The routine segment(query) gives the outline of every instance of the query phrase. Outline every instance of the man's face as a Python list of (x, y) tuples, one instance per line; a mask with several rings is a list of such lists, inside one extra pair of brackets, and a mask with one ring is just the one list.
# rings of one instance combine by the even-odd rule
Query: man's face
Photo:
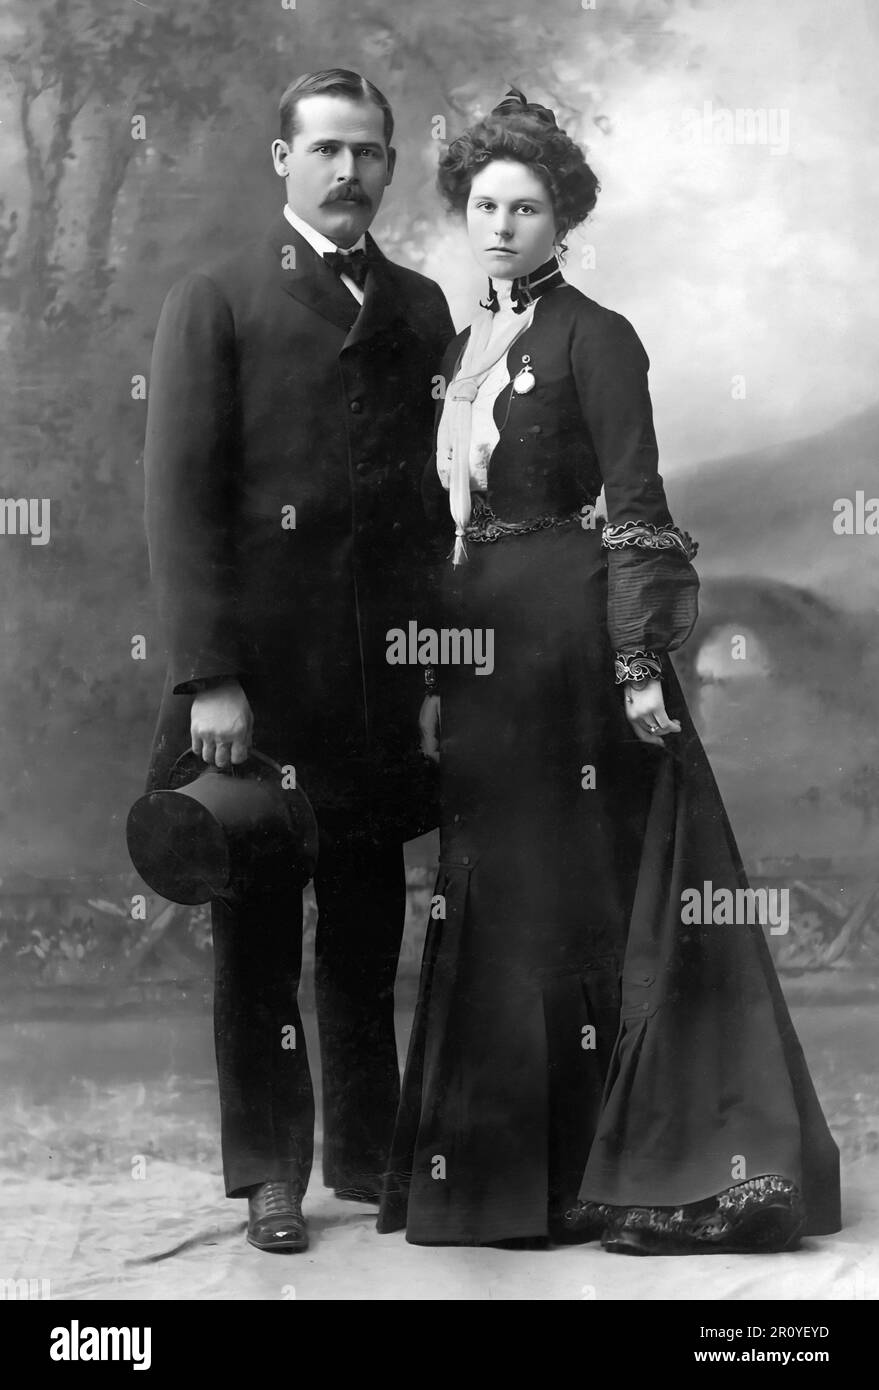
[(385, 187), (391, 183), (396, 153), (385, 144), (383, 112), (373, 103), (320, 93), (303, 99), (296, 108), (296, 133), (289, 145), (280, 139), (271, 145), (275, 171), (285, 176), (287, 200), (291, 210), (341, 248), (350, 247), (370, 225), (378, 212)]

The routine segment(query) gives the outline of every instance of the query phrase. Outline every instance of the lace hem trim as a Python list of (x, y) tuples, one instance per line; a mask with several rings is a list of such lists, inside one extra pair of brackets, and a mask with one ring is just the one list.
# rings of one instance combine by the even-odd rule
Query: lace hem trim
[(695, 1243), (713, 1244), (734, 1235), (743, 1222), (767, 1208), (782, 1206), (800, 1220), (804, 1214), (802, 1196), (795, 1184), (788, 1179), (772, 1174), (749, 1180), (718, 1193), (715, 1197), (680, 1207), (620, 1207), (587, 1201), (579, 1203), (564, 1215), (564, 1223), (571, 1230), (603, 1227), (618, 1231), (643, 1231), (655, 1236), (685, 1238)]
[(677, 550), (690, 562), (698, 552), (699, 546), (687, 533), (674, 526), (657, 526), (644, 522), (627, 522), (617, 525), (605, 525), (602, 537), (602, 546), (608, 550), (619, 549), (631, 546), (654, 550)]

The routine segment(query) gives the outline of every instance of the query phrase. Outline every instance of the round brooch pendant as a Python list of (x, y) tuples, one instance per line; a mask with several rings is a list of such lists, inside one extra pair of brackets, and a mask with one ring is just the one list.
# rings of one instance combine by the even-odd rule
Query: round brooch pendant
[(523, 365), (513, 381), (513, 389), (516, 394), (526, 394), (533, 390), (536, 384), (536, 380), (530, 365), (530, 355), (523, 355), (522, 359)]

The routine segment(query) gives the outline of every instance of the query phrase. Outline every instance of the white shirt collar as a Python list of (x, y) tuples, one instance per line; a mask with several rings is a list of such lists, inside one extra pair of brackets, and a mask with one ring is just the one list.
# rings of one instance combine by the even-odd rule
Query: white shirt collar
[(360, 236), (353, 246), (341, 248), (301, 218), (286, 204), (284, 208), (284, 215), (287, 220), (321, 257), (326, 253), (340, 250), (347, 251), (365, 248), (365, 233)]

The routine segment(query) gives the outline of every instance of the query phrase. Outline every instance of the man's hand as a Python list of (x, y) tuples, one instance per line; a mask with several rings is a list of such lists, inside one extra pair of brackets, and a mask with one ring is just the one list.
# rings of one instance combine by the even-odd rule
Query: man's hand
[(663, 746), (663, 736), (681, 732), (681, 725), (679, 721), (670, 720), (665, 709), (661, 681), (649, 680), (642, 683), (627, 683), (625, 687), (625, 712), (639, 739), (647, 743)]
[(440, 748), (441, 710), (440, 697), (436, 695), (428, 695), (424, 698), (419, 714), (419, 724), (421, 736), (421, 752), (432, 760), (438, 763), (440, 759)]
[(191, 750), (206, 762), (221, 768), (244, 762), (249, 755), (252, 739), (253, 715), (245, 693), (237, 680), (231, 679), (222, 684), (198, 693), (193, 700), (191, 710)]

